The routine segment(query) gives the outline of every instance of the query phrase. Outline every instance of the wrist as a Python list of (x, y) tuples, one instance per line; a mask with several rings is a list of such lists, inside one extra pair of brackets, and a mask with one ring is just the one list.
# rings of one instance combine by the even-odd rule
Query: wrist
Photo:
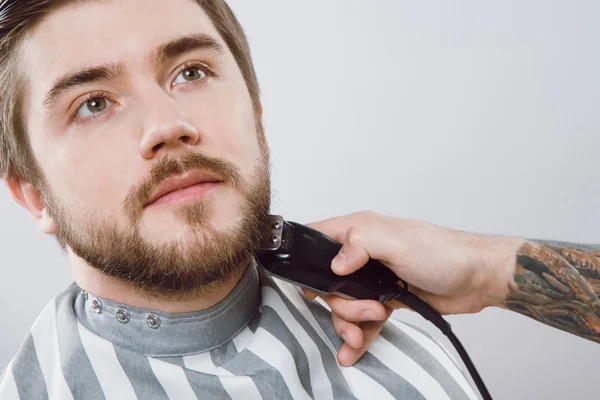
[(510, 290), (510, 286), (514, 284), (514, 275), (516, 267), (516, 261), (517, 253), (524, 243), (525, 239), (516, 238), (494, 237), (487, 237), (481, 249), (482, 257), (482, 266), (484, 274), (482, 289), (482, 295), (483, 301), (486, 307), (497, 307), (504, 308), (504, 302), (508, 295)]

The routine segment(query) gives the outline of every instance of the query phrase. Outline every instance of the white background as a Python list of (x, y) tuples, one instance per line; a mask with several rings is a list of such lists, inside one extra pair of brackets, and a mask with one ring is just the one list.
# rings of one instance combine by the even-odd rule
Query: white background
[[(599, 214), (600, 87), (599, 2), (590, 1), (468, 1), (322, 0), (282, 1), (233, 0), (229, 1), (248, 33), (262, 86), (266, 129), (272, 150), (275, 197), (273, 212), (301, 223), (367, 209), (399, 217), (417, 218), (463, 230), (529, 237), (600, 243)], [(493, 309), (474, 315), (448, 317), (496, 399), (591, 399), (600, 397), (600, 381), (597, 366), (600, 359), (600, 344), (580, 339), (510, 312)], [(28, 215), (13, 203), (4, 187), (0, 191), (0, 272), (0, 369), (8, 363), (43, 306), (72, 280), (55, 240), (40, 234)], [(421, 324), (434, 334), (435, 328)], [(411, 314), (410, 321), (422, 322)]]

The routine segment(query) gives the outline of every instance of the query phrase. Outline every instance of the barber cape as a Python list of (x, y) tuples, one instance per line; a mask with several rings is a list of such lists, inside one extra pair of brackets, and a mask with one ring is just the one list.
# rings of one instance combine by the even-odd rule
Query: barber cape
[(406, 324), (390, 319), (366, 354), (352, 367), (341, 367), (335, 357), (343, 342), (334, 330), (330, 311), (324, 303), (307, 300), (296, 287), (268, 276), (254, 260), (231, 294), (218, 304), (201, 312), (171, 314), (118, 304), (84, 292), (74, 284), (48, 304), (35, 322), (17, 354), (0, 377), (0, 400), (72, 399), (79, 400), (113, 399), (117, 400), (256, 399), (436, 399), (478, 399), (464, 374), (447, 352), (429, 336)]

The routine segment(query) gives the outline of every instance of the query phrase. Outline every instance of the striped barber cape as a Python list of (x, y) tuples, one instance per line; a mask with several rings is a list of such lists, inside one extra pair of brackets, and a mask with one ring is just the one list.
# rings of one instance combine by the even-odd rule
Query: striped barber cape
[(330, 311), (320, 302), (307, 300), (296, 287), (266, 275), (260, 266), (253, 261), (232, 293), (220, 303), (202, 312), (170, 314), (118, 304), (84, 292), (74, 284), (48, 304), (35, 322), (17, 354), (0, 377), (0, 400), (139, 399), (143, 400), (232, 399), (377, 399), (474, 400), (478, 398), (454, 360), (434, 340), (409, 325), (390, 319), (367, 353), (352, 367), (340, 367), (335, 356), (343, 343), (334, 330)]

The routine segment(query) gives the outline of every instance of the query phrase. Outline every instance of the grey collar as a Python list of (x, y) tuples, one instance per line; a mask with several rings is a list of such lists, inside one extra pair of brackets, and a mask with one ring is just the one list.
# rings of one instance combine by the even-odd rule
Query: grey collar
[(201, 353), (218, 347), (228, 342), (248, 324), (260, 306), (260, 297), (259, 276), (256, 263), (253, 258), (246, 271), (234, 289), (224, 300), (210, 308), (199, 312), (171, 314), (153, 310), (137, 308), (103, 299), (82, 291), (76, 298), (74, 308), (78, 319), (88, 330), (113, 343), (148, 356), (159, 357), (171, 357)]

